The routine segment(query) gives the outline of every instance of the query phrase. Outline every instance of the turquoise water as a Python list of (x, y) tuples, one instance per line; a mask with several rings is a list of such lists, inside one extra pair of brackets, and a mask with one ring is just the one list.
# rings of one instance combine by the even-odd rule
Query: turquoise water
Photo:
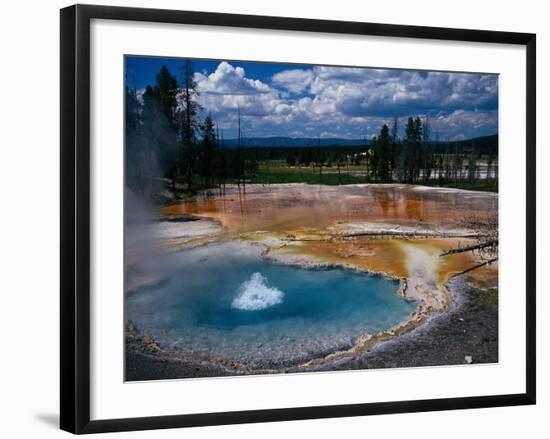
[(398, 296), (399, 281), (342, 268), (310, 269), (275, 264), (260, 257), (258, 248), (240, 243), (226, 243), (206, 246), (163, 256), (147, 262), (141, 269), (166, 275), (168, 280), (159, 286), (134, 291), (127, 297), (125, 305), (126, 318), (132, 321), (141, 332), (154, 336), (163, 347), (200, 353), (222, 355), (255, 367), (288, 366), (352, 346), (359, 335), (386, 329), (405, 319), (415, 308), (414, 302), (406, 301)]

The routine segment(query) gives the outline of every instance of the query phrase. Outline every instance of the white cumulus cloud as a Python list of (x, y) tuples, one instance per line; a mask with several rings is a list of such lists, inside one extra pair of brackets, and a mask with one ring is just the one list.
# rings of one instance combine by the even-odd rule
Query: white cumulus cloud
[(305, 133), (312, 137), (329, 135), (360, 138), (377, 134), (384, 123), (391, 124), (393, 117), (399, 117), (402, 128), (408, 116), (430, 116), (433, 134), (438, 133), (441, 139), (446, 138), (472, 137), (496, 132), (498, 125), (498, 77), (492, 75), (333, 67), (290, 68), (274, 74), (269, 84), (248, 76), (244, 68), (222, 61), (212, 73), (195, 73), (200, 95), (199, 99), (202, 106), (213, 114), (217, 124), (230, 133), (235, 132), (238, 108), (241, 113), (241, 124), (249, 137), (274, 136)]
[(270, 87), (258, 80), (246, 78), (245, 71), (242, 67), (235, 67), (224, 61), (220, 63), (215, 71), (209, 75), (205, 75), (201, 73), (195, 73), (195, 79), (198, 85), (198, 88), (201, 93), (207, 93), (235, 95), (247, 95), (265, 93), (270, 92)]

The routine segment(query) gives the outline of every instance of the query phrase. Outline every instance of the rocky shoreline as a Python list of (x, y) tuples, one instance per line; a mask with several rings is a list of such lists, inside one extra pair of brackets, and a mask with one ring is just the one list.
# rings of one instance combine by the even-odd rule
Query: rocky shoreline
[(137, 337), (127, 330), (126, 345), (126, 381), (143, 381), (163, 379), (195, 378), (249, 374), (274, 373), (285, 373), (410, 367), (467, 364), (472, 363), (498, 363), (498, 316), (495, 293), (490, 290), (480, 290), (472, 287), (460, 276), (447, 283), (452, 293), (452, 300), (446, 312), (433, 314), (412, 330), (378, 343), (353, 355), (348, 355), (308, 365), (269, 371), (247, 371), (244, 366), (225, 359), (215, 359), (168, 355), (163, 355), (160, 347), (151, 339)]

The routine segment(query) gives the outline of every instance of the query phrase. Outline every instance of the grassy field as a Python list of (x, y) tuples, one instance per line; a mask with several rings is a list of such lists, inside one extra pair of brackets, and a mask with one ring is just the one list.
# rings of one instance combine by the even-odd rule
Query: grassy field
[[(252, 175), (247, 176), (246, 181), (255, 184), (305, 183), (310, 184), (337, 185), (367, 183), (373, 183), (372, 179), (367, 178), (365, 167), (352, 165), (348, 166), (341, 166), (339, 170), (337, 166), (333, 166), (329, 167), (325, 166), (321, 168), (312, 166), (306, 167), (290, 167), (282, 160), (259, 161), (257, 172)], [(473, 186), (467, 181), (463, 181), (451, 182), (447, 184), (440, 184), (439, 180), (433, 178), (428, 185), (494, 192), (498, 192), (498, 186), (492, 180), (488, 182), (484, 179), (478, 179)]]
[(357, 167), (353, 170), (351, 166), (348, 174), (346, 168), (340, 167), (340, 175), (336, 167), (322, 167), (321, 170), (317, 167), (289, 167), (282, 161), (265, 161), (259, 163), (257, 173), (249, 179), (251, 183), (265, 184), (294, 183), (320, 184), (331, 185), (366, 183), (367, 179), (364, 175), (365, 171), (362, 169), (363, 175), (360, 174), (361, 169)]

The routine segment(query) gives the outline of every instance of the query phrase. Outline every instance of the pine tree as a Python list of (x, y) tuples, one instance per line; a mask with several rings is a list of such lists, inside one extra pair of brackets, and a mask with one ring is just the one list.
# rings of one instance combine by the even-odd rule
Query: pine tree
[(195, 133), (199, 126), (197, 119), (198, 113), (203, 109), (196, 100), (199, 95), (197, 88), (197, 84), (194, 78), (194, 71), (192, 61), (185, 61), (182, 68), (181, 92), (180, 97), (181, 103), (179, 112), (177, 118), (179, 119), (181, 143), (180, 160), (180, 167), (183, 168), (187, 184), (187, 190), (192, 192), (192, 180), (196, 165), (196, 152), (194, 146), (196, 139)]
[(376, 157), (376, 172), (378, 180), (382, 182), (388, 182), (390, 174), (390, 141), (389, 130), (388, 126), (384, 124), (380, 132), (380, 134), (376, 140), (373, 139), (375, 142), (374, 156)]
[(404, 156), (405, 176), (404, 174), (405, 182), (410, 184), (414, 183), (416, 178), (417, 154), (417, 127), (413, 118), (409, 117), (405, 128), (404, 151), (403, 149)]
[(163, 111), (166, 117), (173, 123), (175, 122), (175, 114), (177, 102), (176, 98), (178, 91), (178, 86), (176, 78), (171, 74), (166, 66), (162, 66), (156, 76), (156, 83), (154, 89), (155, 92), (159, 97), (162, 103)]
[(394, 171), (397, 166), (398, 157), (399, 153), (399, 144), (398, 146), (399, 140), (398, 135), (399, 119), (396, 117), (394, 117), (392, 126), (391, 135), (391, 141), (390, 160), (389, 158), (390, 164), (390, 181), (393, 181)]
[(211, 181), (211, 177), (213, 176), (214, 168), (215, 156), (218, 143), (213, 120), (211, 114), (209, 113), (201, 126), (202, 138), (198, 152), (198, 166), (199, 174), (203, 179), (205, 185), (209, 185)]
[(432, 146), (430, 143), (430, 133), (429, 118), (430, 117), (426, 116), (422, 130), (422, 149), (421, 147), (422, 155), (423, 179), (425, 183), (428, 183), (431, 177), (432, 169), (434, 166)]

